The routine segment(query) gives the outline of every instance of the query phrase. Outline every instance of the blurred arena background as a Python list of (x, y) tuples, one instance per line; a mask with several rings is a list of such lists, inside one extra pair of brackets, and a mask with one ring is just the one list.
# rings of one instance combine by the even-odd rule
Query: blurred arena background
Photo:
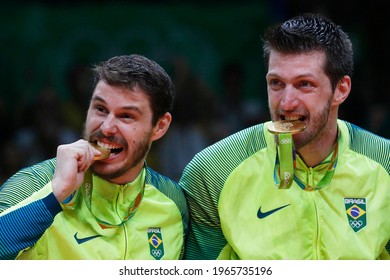
[(390, 45), (388, 24), (389, 12), (382, 4), (358, 4), (354, 1), (296, 1), (278, 0), (256, 1), (98, 1), (16, 1), (2, 1), (0, 12), (0, 80), (1, 84), (0, 103), (0, 150), (2, 157), (0, 164), (0, 184), (19, 169), (55, 156), (57, 145), (72, 142), (80, 137), (91, 91), (91, 79), (89, 71), (93, 64), (116, 55), (136, 53), (144, 55), (156, 61), (164, 67), (174, 80), (177, 92), (172, 126), (166, 136), (154, 144), (148, 160), (148, 165), (178, 181), (184, 166), (195, 153), (204, 147), (238, 130), (269, 119), (266, 96), (265, 73), (262, 60), (261, 35), (267, 26), (302, 12), (321, 12), (343, 26), (353, 39), (355, 54), (355, 69), (351, 96), (342, 107), (340, 117), (385, 137), (390, 138), (390, 95), (387, 83), (389, 79)]

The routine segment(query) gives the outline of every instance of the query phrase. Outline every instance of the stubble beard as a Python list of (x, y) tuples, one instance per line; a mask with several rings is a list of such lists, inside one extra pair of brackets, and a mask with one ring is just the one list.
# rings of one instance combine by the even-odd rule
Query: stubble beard
[[(101, 170), (98, 165), (93, 164), (91, 167), (92, 172), (98, 176), (106, 180), (112, 180), (120, 177), (126, 174), (130, 170), (138, 165), (144, 161), (148, 152), (150, 148), (150, 145), (147, 139), (142, 139), (144, 140), (133, 147), (133, 153), (129, 156), (124, 164), (122, 164), (113, 170), (107, 171)], [(119, 163), (115, 164), (118, 165)]]
[[(150, 142), (151, 132), (149, 132), (138, 142), (134, 142), (130, 150), (130, 146), (126, 144), (124, 152), (129, 153), (129, 155), (124, 162), (110, 164), (110, 166), (115, 165), (115, 168), (105, 168), (105, 163), (97, 161), (91, 165), (90, 170), (96, 175), (106, 180), (112, 180), (120, 177), (126, 174), (130, 170), (138, 165), (144, 161), (149, 151), (151, 146)], [(83, 135), (85, 140), (91, 141), (91, 135), (95, 134), (102, 135), (101, 132), (95, 132), (91, 134), (86, 133), (85, 126), (84, 128)], [(121, 141), (123, 144), (124, 140)], [(132, 151), (131, 155), (129, 152)], [(110, 138), (109, 136), (105, 138)]]
[(316, 118), (311, 120), (311, 123), (315, 126), (308, 129), (294, 136), (294, 144), (296, 149), (298, 150), (306, 146), (311, 145), (315, 145), (321, 142), (323, 137), (327, 134), (327, 127), (330, 111), (331, 104), (332, 100), (330, 99), (327, 104), (325, 108), (322, 112), (321, 115)]

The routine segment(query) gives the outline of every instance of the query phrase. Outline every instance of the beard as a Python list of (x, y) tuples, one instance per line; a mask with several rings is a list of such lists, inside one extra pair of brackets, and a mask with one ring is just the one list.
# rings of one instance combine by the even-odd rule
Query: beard
[(327, 128), (330, 111), (332, 99), (329, 99), (324, 109), (319, 115), (315, 116), (310, 121), (312, 125), (302, 132), (297, 134), (293, 136), (295, 148), (298, 150), (301, 148), (311, 144), (320, 143), (323, 136), (327, 134)]
[(110, 181), (114, 179), (122, 176), (126, 174), (130, 170), (145, 160), (146, 156), (149, 152), (150, 146), (148, 139), (144, 138), (139, 142), (134, 144), (131, 155), (125, 161), (120, 163), (114, 164), (115, 168), (101, 168), (102, 162), (96, 161), (91, 167), (92, 172), (102, 178)]
[(139, 141), (133, 140), (130, 147), (124, 138), (115, 136), (106, 136), (99, 130), (93, 132), (89, 134), (87, 134), (84, 128), (84, 139), (90, 142), (97, 141), (95, 140), (105, 139), (111, 142), (119, 143), (125, 148), (119, 153), (127, 153), (127, 157), (123, 160), (119, 162), (106, 163), (103, 161), (97, 161), (92, 164), (90, 168), (93, 173), (98, 176), (106, 180), (111, 181), (124, 175), (130, 170), (138, 165), (144, 161), (149, 151), (151, 146), (150, 139), (152, 131), (147, 132)]

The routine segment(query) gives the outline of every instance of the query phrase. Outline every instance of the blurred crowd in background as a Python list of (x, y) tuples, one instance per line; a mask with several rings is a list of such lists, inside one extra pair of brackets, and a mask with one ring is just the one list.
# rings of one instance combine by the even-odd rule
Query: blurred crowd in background
[[(348, 0), (342, 4), (335, 1), (308, 4), (303, 1), (252, 1), (244, 2), (226, 1), (212, 5), (204, 1), (198, 1), (193, 4), (172, 1), (168, 4), (150, 1), (133, 2), (99, 1), (78, 1), (77, 5), (69, 1), (45, 1), (36, 3), (20, 1), (5, 4), (0, 13), (2, 24), (0, 35), (0, 73), (2, 85), (0, 96), (0, 184), (19, 169), (55, 156), (58, 145), (73, 142), (81, 137), (89, 99), (92, 92), (90, 69), (93, 64), (115, 55), (123, 54), (140, 53), (160, 63), (172, 77), (176, 87), (173, 122), (166, 136), (153, 145), (147, 164), (169, 177), (178, 180), (185, 165), (198, 151), (228, 135), (257, 123), (269, 120), (266, 96), (265, 71), (262, 62), (261, 35), (267, 25), (302, 12), (315, 11), (324, 13), (340, 24), (350, 33), (355, 49), (355, 71), (352, 81), (352, 93), (341, 109), (340, 117), (390, 139), (390, 93), (386, 83), (390, 58), (385, 9), (378, 7), (355, 7), (352, 12), (349, 5), (356, 5)], [(107, 25), (118, 31), (115, 35)], [(152, 28), (164, 30), (159, 33)], [(105, 31), (96, 33), (100, 29)]]

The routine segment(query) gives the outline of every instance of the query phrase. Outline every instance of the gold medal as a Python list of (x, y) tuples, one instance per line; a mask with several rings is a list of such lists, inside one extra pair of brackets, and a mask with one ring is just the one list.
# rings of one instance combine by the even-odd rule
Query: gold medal
[(272, 122), (268, 127), (269, 132), (273, 133), (274, 134), (288, 133), (295, 134), (300, 132), (306, 129), (306, 124), (302, 121), (292, 121), (282, 120), (280, 121)]
[(94, 160), (101, 160), (109, 157), (110, 153), (111, 153), (110, 149), (109, 149), (102, 147), (101, 147), (94, 143), (90, 143), (93, 147), (101, 152), (101, 155), (100, 156), (96, 156), (95, 155)]
[(306, 124), (301, 121), (292, 121), (282, 120), (280, 121), (272, 122), (268, 127), (269, 132), (275, 134), (276, 150), (276, 159), (274, 171), (274, 178), (276, 185), (278, 189), (288, 189), (292, 184), (294, 180), (295, 166), (295, 151), (293, 139), (292, 135), (300, 132), (306, 129)]

